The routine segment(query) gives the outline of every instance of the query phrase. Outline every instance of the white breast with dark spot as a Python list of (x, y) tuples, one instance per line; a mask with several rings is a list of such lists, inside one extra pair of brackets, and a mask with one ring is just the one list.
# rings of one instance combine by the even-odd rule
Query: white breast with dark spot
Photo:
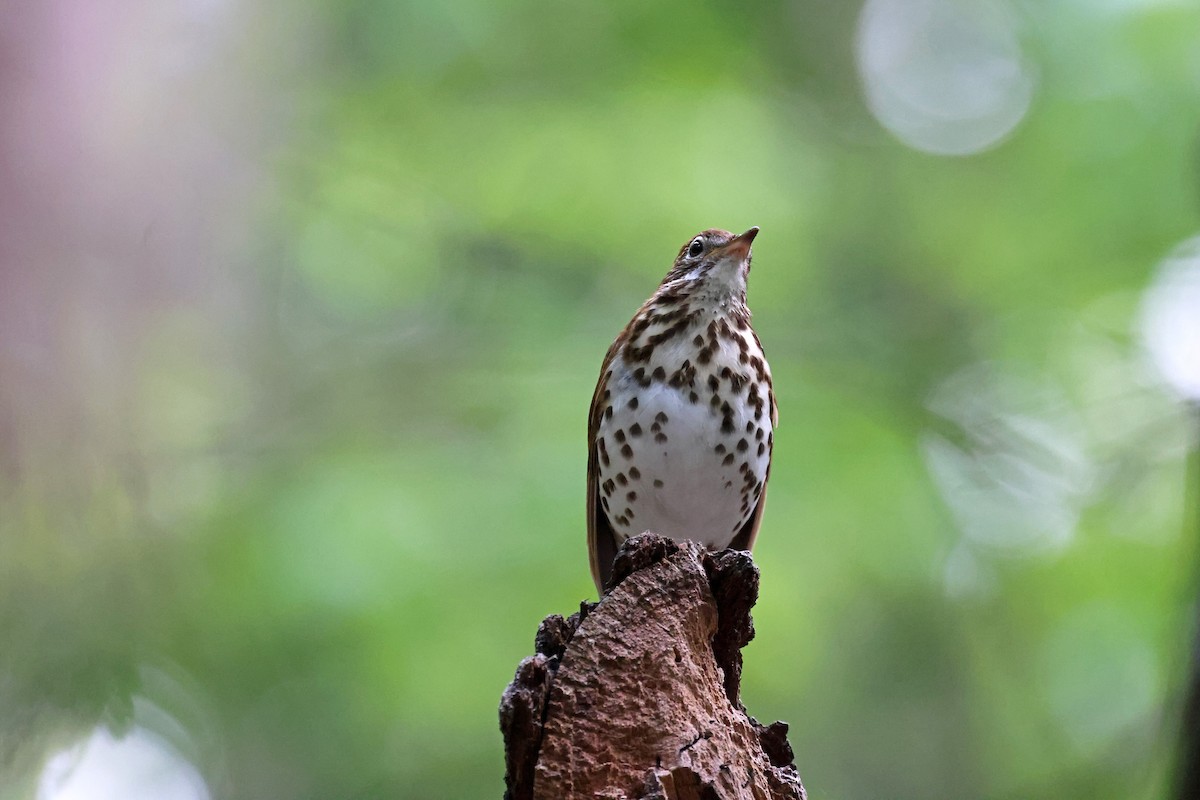
[[(771, 453), (772, 431), (768, 385), (739, 356), (737, 340), (723, 339), (707, 364), (696, 363), (696, 348), (689, 343), (696, 330), (657, 346), (648, 362), (628, 363), (620, 354), (612, 360), (609, 386), (612, 413), (601, 415), (596, 442), (599, 453), (599, 501), (614, 530), (618, 544), (630, 536), (649, 530), (677, 540), (697, 540), (712, 548), (725, 548), (754, 512), (765, 483)], [(687, 360), (696, 370), (691, 382), (673, 387), (662, 375), (672, 376)]]

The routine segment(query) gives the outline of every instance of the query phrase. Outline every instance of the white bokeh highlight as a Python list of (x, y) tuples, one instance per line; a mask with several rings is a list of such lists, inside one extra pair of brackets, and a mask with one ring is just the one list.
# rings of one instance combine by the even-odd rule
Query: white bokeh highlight
[(975, 546), (991, 553), (1018, 555), (1060, 551), (1070, 543), (1096, 477), (1089, 451), (1085, 428), (1065, 397), (1048, 384), (1026, 379), (987, 362), (967, 367), (946, 379), (932, 394), (928, 409), (944, 421), (942, 430), (928, 430), (921, 437), (921, 450), (929, 473), (964, 536)]
[(998, 0), (867, 0), (860, 13), (856, 41), (856, 60), (867, 104), (879, 123), (911, 148), (938, 155), (970, 155), (995, 146), (1013, 131), (1029, 110), (1035, 81), (1018, 39), (1016, 21), (1008, 6)]
[(36, 796), (37, 800), (209, 800), (210, 794), (207, 785), (194, 765), (184, 758), (168, 742), (149, 730), (136, 726), (123, 736), (116, 736), (107, 727), (96, 727), (88, 739), (50, 756), (40, 776)]
[(1158, 371), (1175, 392), (1192, 402), (1200, 402), (1200, 235), (1182, 243), (1162, 262), (1154, 279), (1143, 296), (1139, 328), (1142, 339)]

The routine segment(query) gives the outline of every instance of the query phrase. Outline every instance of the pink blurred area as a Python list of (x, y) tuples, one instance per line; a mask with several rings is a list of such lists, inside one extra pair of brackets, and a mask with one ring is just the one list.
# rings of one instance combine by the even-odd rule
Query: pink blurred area
[[(208, 319), (207, 331), (233, 334), (244, 311), (242, 277), (255, 215), (268, 188), (264, 172), (284, 104), (238, 65), (247, 58), (271, 59), (277, 53), (250, 53), (242, 34), (252, 21), (237, 5), (220, 2), (175, 3), (54, 0), (16, 3), (0, 14), (5, 67), (0, 70), (0, 337), (0, 434), (6, 469), (30, 476), (83, 460), (107, 462), (127, 439), (144, 337), (173, 314), (199, 314)], [(218, 354), (230, 342), (208, 341)]]

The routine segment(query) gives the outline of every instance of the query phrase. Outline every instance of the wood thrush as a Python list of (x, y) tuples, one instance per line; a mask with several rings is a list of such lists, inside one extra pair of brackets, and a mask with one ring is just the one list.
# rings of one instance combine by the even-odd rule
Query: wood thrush
[(769, 368), (746, 303), (746, 285), (751, 262), (751, 245), (759, 229), (754, 226), (739, 236), (720, 229), (706, 230), (685, 243), (660, 286), (617, 337), (604, 357), (589, 413), (587, 503), (588, 543), (591, 571), (599, 592), (603, 593), (617, 548), (629, 537), (648, 530), (678, 540), (696, 540), (713, 549), (751, 549), (763, 514), (777, 412)]

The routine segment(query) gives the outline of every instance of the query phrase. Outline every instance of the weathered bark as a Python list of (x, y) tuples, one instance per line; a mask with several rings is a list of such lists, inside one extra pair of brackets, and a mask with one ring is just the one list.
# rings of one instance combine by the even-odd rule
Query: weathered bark
[(750, 610), (758, 596), (758, 572), (748, 554), (740, 551), (705, 552), (700, 546), (646, 534), (629, 540), (618, 554), (608, 592), (600, 604), (585, 604), (567, 620), (555, 614), (543, 620), (535, 640), (536, 654), (524, 660), (503, 696), (499, 710), (506, 751), (507, 800), (568, 800), (575, 798), (666, 800), (732, 800), (736, 798), (805, 798), (782, 721), (763, 727), (740, 704), (741, 648), (754, 637)]

